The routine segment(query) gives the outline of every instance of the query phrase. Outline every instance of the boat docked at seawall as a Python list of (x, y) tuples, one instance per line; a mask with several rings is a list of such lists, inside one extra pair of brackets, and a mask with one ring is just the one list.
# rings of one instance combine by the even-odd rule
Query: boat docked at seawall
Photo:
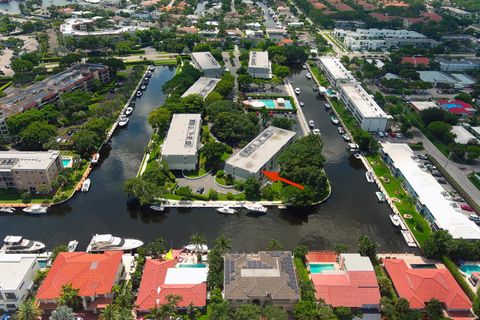
[(34, 241), (26, 239), (21, 236), (8, 235), (4, 239), (4, 246), (0, 249), (6, 253), (38, 253), (43, 251), (46, 247), (44, 243), (38, 241)]
[(236, 213), (236, 210), (233, 208), (227, 207), (229, 206), (223, 206), (225, 207), (217, 208), (216, 210), (221, 213), (224, 214), (228, 215), (232, 215)]
[(334, 116), (331, 116), (330, 118), (332, 123), (336, 125), (339, 124), (339, 120)]
[(88, 192), (90, 188), (91, 182), (91, 180), (89, 179), (87, 179), (83, 182), (81, 190), (83, 192)]
[(125, 115), (128, 116), (129, 116), (133, 113), (134, 109), (131, 107), (127, 107), (125, 110)]
[(15, 212), (15, 208), (11, 207), (0, 207), (0, 212), (3, 213), (13, 213)]
[(44, 207), (40, 205), (32, 205), (34, 206), (27, 207), (23, 209), (23, 212), (34, 215), (37, 215), (46, 214), (48, 209), (47, 207)]
[(307, 80), (308, 79), (312, 79), (312, 77), (311, 73), (306, 73)]
[(165, 207), (164, 209), (164, 206), (160, 205), (150, 205), (149, 208), (155, 211), (159, 211), (160, 212), (164, 211)]
[(86, 252), (93, 252), (116, 251), (130, 251), (136, 249), (140, 247), (144, 244), (142, 241), (135, 239), (131, 239), (116, 237), (111, 234), (95, 234), (92, 238), (87, 248)]
[(120, 127), (124, 127), (128, 124), (129, 120), (129, 118), (125, 117), (121, 117), (118, 123), (118, 124)]
[(370, 183), (374, 183), (374, 176), (372, 172), (371, 171), (367, 171), (365, 174), (367, 182)]
[(100, 158), (100, 154), (99, 153), (95, 153), (92, 155), (91, 162), (93, 164), (97, 164), (99, 162)]
[(189, 251), (195, 252), (208, 253), (208, 246), (204, 244), (202, 245), (192, 244), (188, 244), (190, 245), (187, 245), (183, 248)]
[(265, 213), (267, 212), (267, 208), (264, 206), (260, 204), (256, 203), (253, 203), (249, 204), (244, 204), (246, 205), (242, 206), (250, 212), (261, 213)]
[(390, 214), (389, 216), (391, 221), (394, 226), (399, 227), (401, 222), (400, 217), (398, 215), (394, 214)]
[(72, 240), (68, 243), (67, 248), (68, 252), (73, 252), (77, 249), (79, 242), (76, 240)]
[(382, 192), (378, 191), (376, 192), (375, 193), (377, 198), (379, 202), (384, 202), (386, 200), (385, 196)]

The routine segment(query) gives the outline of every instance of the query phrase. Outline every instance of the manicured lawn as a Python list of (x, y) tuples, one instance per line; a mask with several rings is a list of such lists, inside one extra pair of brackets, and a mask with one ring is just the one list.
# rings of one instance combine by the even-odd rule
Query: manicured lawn
[[(468, 175), (468, 179), (472, 182), (472, 184), (476, 186), (476, 188), (480, 190), (480, 180), (475, 177), (475, 173), (472, 173)], [(480, 176), (480, 173), (477, 173), (478, 176)]]
[(189, 178), (193, 178), (205, 175), (207, 172), (204, 167), (201, 168), (196, 170), (186, 171), (183, 172), (185, 176)]
[(157, 60), (153, 61), (154, 65), (158, 66), (167, 65), (175, 65), (177, 64), (177, 60), (175, 59), (168, 59), (164, 60)]
[(321, 86), (325, 87), (329, 87), (330, 85), (328, 81), (325, 77), (321, 72), (317, 66), (312, 62), (310, 62), (310, 65), (313, 75), (320, 84)]
[[(4, 190), (0, 191), (0, 204), (18, 204), (23, 203), (21, 196), (22, 193), (16, 192), (18, 191), (8, 190)], [(32, 197), (30, 203), (42, 203), (46, 200), (49, 201), (53, 198), (52, 197), (51, 195), (32, 195)]]

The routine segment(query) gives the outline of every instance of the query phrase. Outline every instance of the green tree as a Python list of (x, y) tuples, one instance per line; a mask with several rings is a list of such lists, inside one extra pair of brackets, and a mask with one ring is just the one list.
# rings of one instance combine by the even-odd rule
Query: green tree
[(288, 130), (292, 130), (292, 128), (295, 123), (295, 121), (289, 118), (281, 117), (274, 117), (271, 124), (276, 127)]
[(74, 53), (69, 53), (61, 58), (60, 62), (60, 66), (63, 67), (68, 67), (81, 61), (82, 57), (81, 55)]
[(37, 320), (41, 317), (42, 313), (42, 311), (37, 304), (35, 300), (36, 299), (29, 299), (22, 302), (19, 307), (17, 313), (16, 313), (14, 318), (17, 320)]
[(271, 239), (269, 242), (266, 250), (269, 251), (278, 251), (283, 250), (283, 245), (276, 239)]
[(316, 302), (314, 301), (305, 300), (301, 300), (295, 305), (294, 310), (295, 319), (302, 320), (315, 320), (319, 319), (319, 314)]
[(372, 259), (376, 259), (378, 245), (367, 236), (365, 235), (360, 237), (358, 241), (359, 253), (363, 256), (367, 256), (371, 258)]
[(170, 123), (172, 116), (171, 111), (166, 108), (159, 107), (159, 108), (153, 110), (148, 116), (148, 122), (151, 127), (158, 131), (162, 132), (166, 130)]
[(205, 157), (206, 161), (206, 165), (209, 167), (214, 167), (219, 164), (223, 155), (227, 150), (227, 147), (222, 143), (217, 142), (213, 141), (214, 142), (208, 142), (202, 146), (200, 150), (201, 154)]
[(34, 66), (32, 62), (27, 60), (20, 59), (16, 59), (11, 62), (11, 66), (12, 70), (16, 73), (23, 73), (32, 71)]
[(444, 230), (440, 230), (432, 233), (427, 239), (422, 247), (423, 254), (428, 258), (440, 259), (444, 256), (448, 256), (452, 251), (453, 247), (452, 242), (453, 239), (449, 232)]
[(101, 311), (99, 316), (99, 320), (118, 320), (118, 312), (116, 306), (113, 304), (109, 304), (102, 310)]
[(392, 285), (392, 283), (390, 279), (384, 276), (380, 276), (376, 278), (380, 289), (381, 294), (384, 296), (388, 296), (393, 288)]
[(207, 242), (206, 238), (202, 234), (195, 232), (190, 237), (190, 243), (194, 245), (195, 247), (195, 252), (200, 253), (204, 250), (202, 250), (203, 245), (206, 245), (207, 243)]
[(34, 276), (33, 281), (33, 282), (36, 286), (40, 286), (41, 284), (45, 279), (48, 273), (48, 270), (37, 270)]
[(294, 257), (301, 259), (304, 263), (305, 261), (305, 259), (308, 252), (308, 247), (305, 245), (297, 245), (294, 249), (293, 251)]
[(226, 253), (227, 251), (227, 250), (231, 249), (231, 240), (227, 238), (223, 235), (220, 235), (214, 242), (214, 247), (222, 254)]
[(151, 257), (154, 259), (160, 259), (163, 254), (165, 254), (166, 250), (166, 244), (165, 240), (161, 237), (160, 237), (148, 243), (145, 247), (145, 253), (146, 255)]
[(76, 318), (74, 313), (72, 309), (67, 306), (63, 305), (59, 305), (56, 310), (54, 310), (49, 318), (49, 320), (75, 320)]
[(260, 317), (260, 308), (258, 305), (246, 304), (238, 307), (235, 312), (234, 317), (235, 320), (246, 320), (259, 319)]
[(340, 244), (336, 244), (334, 248), (335, 253), (338, 255), (342, 253), (344, 253), (348, 251), (348, 246), (342, 243), (338, 243)]
[(290, 69), (286, 66), (274, 65), (273, 71), (274, 75), (281, 79), (285, 78), (285, 77), (289, 76), (290, 72)]
[(28, 192), (25, 192), (21, 194), (22, 202), (22, 203), (26, 204), (30, 203), (32, 199), (32, 195)]
[(81, 303), (80, 298), (78, 295), (79, 289), (73, 288), (74, 287), (70, 284), (66, 284), (62, 286), (61, 293), (58, 299), (58, 304), (63, 305), (73, 308), (74, 310), (79, 307)]
[(442, 303), (438, 300), (434, 298), (432, 298), (426, 305), (425, 309), (425, 313), (428, 317), (429, 320), (440, 320), (444, 319), (443, 312), (443, 308)]
[(255, 200), (259, 200), (261, 196), (260, 188), (260, 184), (258, 180), (254, 177), (251, 177), (244, 181), (243, 186), (245, 194), (245, 198), (250, 201)]
[(261, 310), (261, 315), (263, 319), (272, 320), (286, 320), (288, 319), (288, 315), (281, 307), (276, 305), (268, 304)]
[(37, 121), (30, 124), (20, 133), (20, 137), (22, 142), (22, 146), (26, 149), (31, 150), (42, 150), (44, 144), (48, 142), (50, 139), (56, 135), (56, 128), (46, 122)]
[(59, 253), (63, 252), (67, 252), (68, 250), (68, 246), (66, 245), (61, 245), (54, 247), (54, 249), (52, 251), (51, 261), (54, 262), (57, 257)]

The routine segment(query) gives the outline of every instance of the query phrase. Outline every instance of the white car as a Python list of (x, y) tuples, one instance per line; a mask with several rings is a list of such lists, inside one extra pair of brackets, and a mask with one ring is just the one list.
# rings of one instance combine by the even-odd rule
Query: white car
[(321, 134), (319, 129), (316, 129), (316, 128), (312, 130), (313, 134), (316, 135), (320, 135)]

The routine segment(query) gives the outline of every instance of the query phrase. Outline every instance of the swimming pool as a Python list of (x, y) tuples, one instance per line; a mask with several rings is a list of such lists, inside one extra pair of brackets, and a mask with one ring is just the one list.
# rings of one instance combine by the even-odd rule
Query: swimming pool
[(62, 159), (62, 164), (64, 168), (65, 168), (69, 167), (72, 161), (72, 159), (68, 158), (64, 158), (66, 159)]
[(257, 101), (264, 103), (266, 108), (269, 109), (273, 109), (277, 108), (282, 109), (293, 109), (291, 102), (287, 98), (284, 102), (284, 107), (277, 107), (275, 103), (275, 100), (269, 99), (260, 99)]
[(309, 265), (311, 273), (314, 274), (323, 273), (323, 271), (335, 270), (334, 264), (330, 264), (314, 263), (310, 263)]
[(178, 267), (181, 268), (206, 268), (206, 265), (204, 264), (198, 263), (200, 264), (179, 264)]
[(480, 265), (474, 264), (463, 264), (461, 265), (460, 266), (460, 270), (469, 275), (470, 275), (474, 272), (480, 272)]

